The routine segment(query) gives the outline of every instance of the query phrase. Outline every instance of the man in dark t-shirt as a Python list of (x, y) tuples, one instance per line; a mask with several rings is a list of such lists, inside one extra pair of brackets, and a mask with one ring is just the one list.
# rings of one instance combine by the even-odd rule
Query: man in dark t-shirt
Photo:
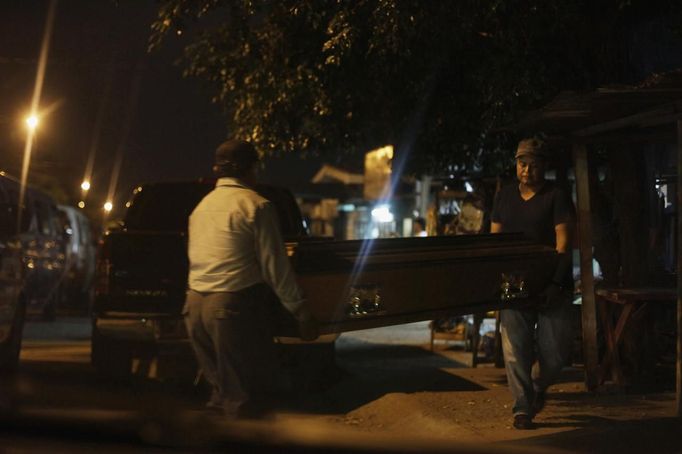
[(567, 359), (571, 341), (571, 328), (570, 307), (573, 288), (571, 254), (571, 237), (574, 215), (572, 203), (567, 193), (545, 179), (547, 148), (540, 139), (527, 139), (520, 142), (516, 154), (516, 166), (518, 183), (502, 188), (496, 196), (492, 215), (491, 232), (521, 232), (536, 242), (555, 248), (559, 255), (558, 265), (544, 293), (545, 304), (538, 308), (508, 309), (501, 311), (501, 333), (507, 376), (510, 390), (514, 399), (514, 427), (518, 429), (529, 429), (533, 427), (532, 419), (544, 406), (546, 388), (555, 381)]

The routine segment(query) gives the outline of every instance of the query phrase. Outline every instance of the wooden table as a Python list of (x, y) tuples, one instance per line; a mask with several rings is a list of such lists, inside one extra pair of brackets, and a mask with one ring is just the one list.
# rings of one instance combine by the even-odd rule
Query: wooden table
[[(609, 375), (616, 386), (623, 388), (625, 384), (621, 367), (619, 347), (622, 343), (624, 329), (633, 316), (645, 311), (648, 303), (663, 302), (677, 302), (677, 288), (654, 288), (604, 288), (596, 289), (595, 293), (597, 298), (599, 314), (606, 343), (606, 350), (599, 366), (599, 385), (603, 385)], [(617, 316), (615, 326), (612, 320)]]

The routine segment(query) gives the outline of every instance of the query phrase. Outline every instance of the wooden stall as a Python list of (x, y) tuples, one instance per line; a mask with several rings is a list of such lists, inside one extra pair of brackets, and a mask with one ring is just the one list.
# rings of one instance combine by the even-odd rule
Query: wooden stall
[[(627, 86), (607, 87), (588, 93), (562, 93), (546, 106), (525, 116), (514, 128), (516, 133), (520, 135), (543, 133), (566, 149), (571, 150), (574, 165), (577, 194), (578, 225), (583, 303), (582, 307), (583, 345), (586, 372), (585, 381), (588, 389), (595, 390), (601, 381), (597, 341), (597, 303), (592, 268), (593, 230), (590, 185), (593, 180), (588, 160), (590, 150), (597, 146), (607, 144), (661, 144), (677, 146), (677, 175), (682, 175), (682, 73), (676, 72), (652, 77), (638, 86)], [(677, 300), (677, 364), (676, 368), (677, 414), (682, 417), (682, 272), (682, 241), (677, 241), (677, 290), (667, 291), (655, 290), (656, 294)], [(677, 212), (682, 206), (682, 184), (677, 184)], [(682, 239), (682, 216), (677, 215), (677, 238)], [(611, 331), (609, 335), (614, 342), (616, 331)]]

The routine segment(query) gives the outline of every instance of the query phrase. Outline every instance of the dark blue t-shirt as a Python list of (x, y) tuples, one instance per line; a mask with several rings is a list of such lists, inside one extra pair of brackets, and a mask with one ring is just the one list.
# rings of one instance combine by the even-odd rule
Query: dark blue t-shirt
[(556, 244), (555, 225), (572, 222), (574, 218), (574, 211), (572, 202), (566, 191), (559, 188), (552, 182), (548, 182), (531, 198), (525, 201), (521, 196), (517, 183), (503, 187), (496, 195), (491, 220), (502, 225), (502, 232), (521, 232), (536, 242), (555, 248)]

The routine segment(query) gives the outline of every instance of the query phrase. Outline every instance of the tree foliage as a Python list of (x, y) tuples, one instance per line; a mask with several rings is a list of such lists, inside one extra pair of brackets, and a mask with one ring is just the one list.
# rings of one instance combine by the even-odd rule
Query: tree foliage
[(493, 168), (504, 148), (504, 137), (490, 133), (513, 120), (519, 112), (541, 105), (562, 89), (590, 89), (605, 83), (632, 81), (628, 55), (629, 33), (636, 24), (659, 16), (679, 17), (677, 2), (653, 1), (531, 0), (519, 1), (505, 0), (165, 0), (160, 3), (158, 19), (152, 24), (151, 49), (172, 35), (188, 40), (181, 60), (185, 75), (206, 79), (214, 89), (214, 100), (226, 110), (230, 135), (253, 141), (265, 153), (295, 152), (334, 155), (354, 154), (393, 142), (413, 171)]

